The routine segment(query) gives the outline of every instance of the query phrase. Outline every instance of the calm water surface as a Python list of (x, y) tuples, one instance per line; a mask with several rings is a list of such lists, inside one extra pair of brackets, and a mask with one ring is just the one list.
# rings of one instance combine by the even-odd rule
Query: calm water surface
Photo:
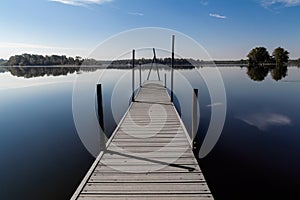
[[(259, 199), (263, 197), (272, 198), (293, 199), (300, 196), (298, 192), (300, 176), (300, 105), (300, 70), (296, 68), (289, 68), (286, 77), (278, 81), (274, 80), (269, 73), (264, 81), (254, 81), (249, 78), (246, 68), (232, 67), (222, 67), (220, 70), (224, 81), (227, 98), (227, 112), (225, 124), (221, 137), (212, 152), (199, 162), (202, 170), (216, 199)], [(78, 135), (74, 124), (72, 112), (72, 95), (74, 82), (77, 76), (91, 75), (97, 72), (78, 72), (74, 71), (60, 73), (49, 70), (49, 73), (36, 69), (28, 71), (20, 70), (8, 71), (1, 68), (0, 76), (0, 199), (28, 199), (32, 200), (45, 199), (55, 199), (60, 200), (69, 199), (92, 163), (94, 159), (85, 148)], [(191, 105), (192, 88), (199, 88), (200, 119), (199, 123), (198, 138), (200, 145), (208, 128), (211, 112), (211, 104), (207, 88), (202, 78), (193, 70), (176, 70), (175, 87), (175, 104), (189, 132), (191, 128)], [(106, 71), (99, 81), (103, 84), (104, 112), (105, 131), (108, 137), (126, 110), (130, 102), (130, 70), (121, 70), (111, 69)], [(112, 100), (117, 103), (113, 105), (118, 108), (117, 116), (113, 116), (111, 104)], [(119, 92), (117, 96), (112, 95), (117, 86)], [(143, 71), (143, 79), (147, 76), (147, 71)], [(169, 74), (169, 71), (163, 71), (161, 75), (165, 73)], [(199, 70), (210, 70), (208, 67)]]

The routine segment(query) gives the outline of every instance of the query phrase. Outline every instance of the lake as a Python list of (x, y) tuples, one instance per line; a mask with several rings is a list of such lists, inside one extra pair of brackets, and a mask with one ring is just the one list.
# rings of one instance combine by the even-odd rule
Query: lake
[[(51, 67), (45, 68), (29, 67), (27, 68), (12, 68), (8, 70), (0, 67), (0, 178), (0, 199), (60, 200), (69, 199), (93, 162), (94, 158), (83, 144), (73, 119), (74, 99), (74, 87), (81, 77), (89, 77), (101, 75), (98, 82), (102, 84), (105, 134), (109, 137), (130, 104), (131, 90), (131, 70), (127, 69), (87, 70), (88, 69)], [(219, 68), (224, 82), (227, 100), (227, 108), (225, 124), (221, 136), (212, 151), (204, 159), (199, 159), (199, 163), (215, 199), (243, 199), (280, 198), (284, 199), (300, 197), (298, 192), (300, 176), (300, 72), (300, 68), (290, 66), (287, 70), (270, 72), (249, 70), (245, 67), (228, 66)], [(191, 132), (192, 98), (192, 88), (199, 88), (200, 119), (197, 137), (200, 145), (205, 136), (210, 120), (212, 106), (223, 106), (218, 104), (212, 105), (206, 84), (195, 69), (176, 69), (174, 85), (175, 91), (175, 105), (183, 120), (189, 132)], [(85, 102), (85, 89), (75, 91), (79, 94), (80, 101)], [(170, 71), (165, 69), (160, 71), (161, 78), (166, 73), (169, 87)], [(148, 69), (143, 69), (142, 74), (143, 80), (147, 78)], [(197, 70), (209, 72), (212, 68), (204, 67)], [(140, 84), (137, 77), (135, 85)], [(156, 78), (153, 72), (150, 78)], [(138, 69), (134, 75), (139, 76)]]

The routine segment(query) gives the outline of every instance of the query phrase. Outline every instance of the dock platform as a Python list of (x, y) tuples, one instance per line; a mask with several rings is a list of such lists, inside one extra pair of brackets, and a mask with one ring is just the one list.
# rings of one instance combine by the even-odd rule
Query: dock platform
[(106, 145), (106, 150), (101, 152), (75, 192), (71, 199), (74, 200), (119, 200), (123, 199), (156, 200), (212, 200), (213, 197), (194, 155), (192, 150), (190, 137), (168, 94), (166, 89), (160, 81), (146, 81), (140, 89), (134, 101), (130, 106)]

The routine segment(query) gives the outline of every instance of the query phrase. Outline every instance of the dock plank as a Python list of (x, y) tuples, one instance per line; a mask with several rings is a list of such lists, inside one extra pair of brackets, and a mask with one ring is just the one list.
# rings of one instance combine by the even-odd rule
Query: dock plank
[(119, 200), (128, 199), (155, 200), (159, 199), (166, 200), (210, 200), (214, 199), (198, 164), (193, 154), (188, 134), (174, 106), (170, 101), (169, 95), (166, 90), (159, 81), (148, 81), (143, 84), (135, 100), (131, 105), (107, 145), (107, 150), (99, 155), (89, 172), (76, 191), (71, 199), (86, 200)]

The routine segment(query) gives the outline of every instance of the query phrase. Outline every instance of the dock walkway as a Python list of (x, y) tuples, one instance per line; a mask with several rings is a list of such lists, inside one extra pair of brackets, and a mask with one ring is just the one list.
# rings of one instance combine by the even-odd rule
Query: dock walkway
[(212, 200), (213, 198), (202, 173), (192, 151), (190, 138), (183, 123), (170, 99), (166, 89), (160, 81), (146, 81), (141, 88), (135, 99), (122, 119), (107, 144), (107, 150), (99, 155), (72, 197), (72, 200), (94, 200), (98, 199), (113, 200), (129, 199), (154, 200)]

